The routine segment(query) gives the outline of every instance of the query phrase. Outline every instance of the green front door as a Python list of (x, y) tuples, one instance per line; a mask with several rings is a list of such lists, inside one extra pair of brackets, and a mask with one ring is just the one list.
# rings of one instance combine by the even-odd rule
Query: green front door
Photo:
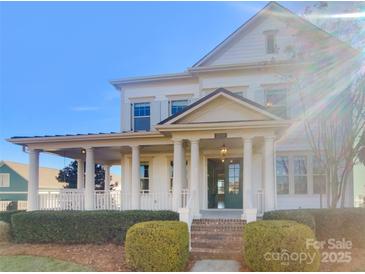
[(224, 160), (224, 162), (220, 159), (208, 159), (208, 208), (226, 208), (231, 209), (235, 208), (239, 209), (242, 208), (242, 176), (241, 172), (242, 168), (242, 160), (234, 158), (229, 158)]

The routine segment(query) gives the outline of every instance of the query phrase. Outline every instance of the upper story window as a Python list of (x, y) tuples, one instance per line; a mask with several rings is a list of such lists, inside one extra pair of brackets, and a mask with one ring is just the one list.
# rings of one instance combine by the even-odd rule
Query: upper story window
[(277, 30), (269, 30), (264, 32), (265, 37), (266, 49), (266, 53), (268, 54), (272, 54), (277, 53), (277, 40), (276, 42), (277, 34)]
[(133, 130), (136, 131), (149, 131), (150, 129), (150, 103), (146, 102), (147, 103), (134, 103), (133, 106), (133, 112), (132, 110), (133, 118), (132, 117), (133, 124)]
[(189, 102), (187, 101), (189, 100), (171, 100), (170, 103), (170, 114), (173, 115), (180, 112), (186, 108)]
[(140, 191), (144, 193), (148, 193), (149, 191), (149, 164), (147, 163), (141, 163), (140, 168)]
[(10, 187), (10, 174), (8, 173), (0, 173), (0, 187)]
[(287, 90), (285, 89), (271, 89), (265, 91), (265, 104), (268, 110), (272, 113), (278, 116), (283, 118), (287, 118), (288, 117), (287, 108)]

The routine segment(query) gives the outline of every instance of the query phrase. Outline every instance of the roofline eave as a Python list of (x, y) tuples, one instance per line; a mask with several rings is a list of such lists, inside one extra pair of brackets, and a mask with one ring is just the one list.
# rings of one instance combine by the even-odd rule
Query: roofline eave
[(153, 131), (147, 132), (129, 132), (113, 134), (95, 134), (85, 135), (63, 136), (50, 136), (46, 137), (42, 136), (38, 137), (28, 137), (20, 138), (16, 137), (8, 138), (5, 140), (11, 143), (26, 146), (30, 144), (38, 144), (45, 143), (60, 142), (64, 141), (68, 142), (75, 141), (83, 141), (106, 140), (120, 139), (137, 138), (144, 138), (149, 137), (154, 138), (163, 137), (165, 136), (157, 131)]
[(286, 120), (278, 121), (268, 120), (266, 121), (235, 121), (220, 123), (205, 123), (183, 124), (179, 124), (157, 125), (155, 128), (161, 132), (186, 131), (212, 130), (233, 129), (242, 129), (273, 128), (287, 128), (291, 126), (294, 120)]

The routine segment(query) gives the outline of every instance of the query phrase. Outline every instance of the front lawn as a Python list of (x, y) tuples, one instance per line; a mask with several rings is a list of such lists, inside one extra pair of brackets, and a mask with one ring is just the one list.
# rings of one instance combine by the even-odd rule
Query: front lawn
[(51, 258), (46, 257), (32, 256), (0, 256), (0, 271), (5, 272), (79, 272), (92, 271), (90, 268), (73, 263), (63, 261)]

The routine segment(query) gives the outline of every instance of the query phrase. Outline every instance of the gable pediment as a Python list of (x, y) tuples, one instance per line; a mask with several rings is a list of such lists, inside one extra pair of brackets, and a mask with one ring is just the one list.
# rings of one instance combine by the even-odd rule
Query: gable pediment
[(174, 122), (179, 124), (200, 123), (227, 122), (249, 121), (268, 120), (270, 119), (262, 114), (258, 112), (248, 108), (237, 102), (231, 99), (224, 96), (220, 96), (190, 113), (186, 116)]
[[(256, 63), (263, 63), (275, 61), (291, 61), (292, 57), (292, 53), (288, 49), (292, 48), (294, 44), (299, 43), (298, 38), (295, 38), (299, 32), (307, 34), (301, 37), (303, 43), (316, 43), (320, 37), (322, 39), (334, 39), (333, 43), (339, 43), (347, 46), (344, 48), (354, 50), (350, 46), (327, 33), (321, 29), (282, 6), (275, 2), (270, 2), (254, 16), (247, 21), (194, 65), (192, 67), (208, 67), (234, 65)], [(275, 53), (267, 53), (266, 35), (271, 32), (275, 34)]]
[(237, 122), (268, 121), (273, 120), (282, 120), (282, 119), (270, 113), (262, 106), (254, 102), (234, 94), (225, 89), (221, 88), (208, 95), (191, 105), (181, 113), (171, 116), (160, 123), (160, 125), (179, 124), (201, 124), (214, 123)]

